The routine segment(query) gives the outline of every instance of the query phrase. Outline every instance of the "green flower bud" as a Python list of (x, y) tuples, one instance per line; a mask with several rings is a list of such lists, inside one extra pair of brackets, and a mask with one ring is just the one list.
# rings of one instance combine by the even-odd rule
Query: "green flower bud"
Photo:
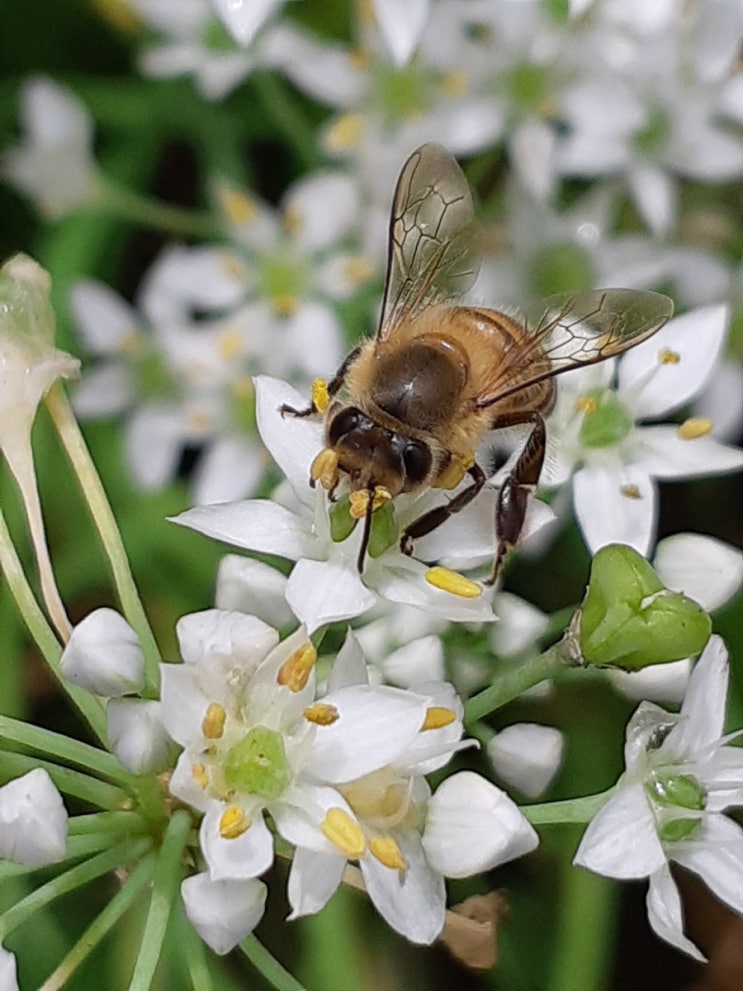
[(227, 752), (224, 763), (224, 775), (227, 785), (239, 792), (255, 794), (269, 800), (277, 798), (288, 785), (291, 779), (291, 772), (286, 755), (283, 739), (280, 733), (262, 726), (252, 727), (244, 738)]
[(700, 653), (711, 634), (711, 620), (698, 604), (685, 596), (666, 590), (650, 565), (641, 555), (628, 546), (615, 544), (602, 548), (593, 560), (587, 593), (581, 608), (579, 636), (581, 654), (585, 663), (616, 666), (629, 671), (641, 669), (649, 665), (674, 661)]

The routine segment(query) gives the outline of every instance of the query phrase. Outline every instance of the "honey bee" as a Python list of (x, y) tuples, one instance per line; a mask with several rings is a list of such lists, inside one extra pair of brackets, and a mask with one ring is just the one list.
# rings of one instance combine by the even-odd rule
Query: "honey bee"
[(530, 495), (537, 487), (545, 455), (545, 419), (556, 401), (555, 375), (576, 367), (596, 363), (625, 351), (655, 333), (672, 316), (673, 302), (666, 296), (648, 291), (606, 289), (553, 296), (544, 301), (535, 318), (527, 308), (521, 317), (458, 302), (478, 276), (478, 230), (470, 188), (456, 160), (444, 147), (431, 142), (415, 150), (401, 169), (392, 204), (386, 282), (377, 334), (351, 350), (325, 391), (314, 389), (312, 405), (302, 411), (283, 405), (282, 415), (304, 416), (324, 414), (325, 446), (313, 462), (311, 483), (321, 482), (333, 500), (339, 485), (346, 482), (364, 528), (358, 559), (359, 572), (363, 569), (374, 511), (388, 499), (429, 488), (456, 489), (467, 475), (470, 483), (446, 501), (410, 523), (400, 537), (401, 551), (411, 555), (414, 541), (437, 528), (476, 498), (487, 478), (475, 457), (477, 448), (491, 431), (525, 424), (532, 430), (498, 494), (495, 517), (495, 558), (488, 584), (494, 583), (504, 556), (519, 541)]

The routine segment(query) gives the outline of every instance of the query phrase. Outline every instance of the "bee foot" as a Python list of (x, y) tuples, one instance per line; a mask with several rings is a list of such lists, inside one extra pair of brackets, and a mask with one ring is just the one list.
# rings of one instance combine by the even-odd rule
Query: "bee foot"
[(305, 418), (311, 416), (317, 412), (314, 406), (310, 406), (303, 410), (299, 410), (287, 404), (283, 404), (279, 407), (279, 411), (282, 417), (290, 416), (294, 418)]
[(411, 556), (413, 552), (413, 539), (409, 536), (403, 535), (400, 541), (400, 548), (401, 552), (407, 556)]

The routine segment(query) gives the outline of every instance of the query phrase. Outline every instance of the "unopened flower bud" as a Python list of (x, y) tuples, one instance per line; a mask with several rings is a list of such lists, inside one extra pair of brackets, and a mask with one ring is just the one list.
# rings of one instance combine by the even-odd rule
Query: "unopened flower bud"
[(144, 665), (144, 656), (136, 633), (116, 610), (103, 607), (91, 613), (75, 627), (61, 658), (60, 666), (63, 676), (68, 680), (95, 694), (110, 697), (116, 697), (139, 691), (143, 685)]

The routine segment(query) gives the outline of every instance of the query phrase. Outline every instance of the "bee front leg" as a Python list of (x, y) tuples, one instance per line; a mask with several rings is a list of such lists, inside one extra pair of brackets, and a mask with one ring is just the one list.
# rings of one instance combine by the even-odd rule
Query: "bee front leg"
[(533, 422), (533, 428), (521, 453), (512, 471), (501, 486), (496, 507), (496, 522), (497, 544), (496, 555), (491, 575), (485, 584), (493, 585), (497, 579), (501, 564), (506, 555), (517, 543), (523, 528), (530, 495), (536, 490), (544, 460), (546, 444), (546, 434), (544, 418), (538, 412), (499, 418), (493, 429), (514, 425), (519, 422)]
[(473, 479), (472, 484), (462, 491), (447, 503), (431, 510), (412, 522), (404, 531), (400, 540), (400, 550), (407, 555), (412, 554), (413, 546), (413, 541), (433, 531), (446, 521), (450, 516), (460, 511), (473, 500), (482, 488), (485, 482), (485, 475), (482, 469), (476, 462), (466, 471)]
[(287, 404), (282, 404), (279, 408), (282, 417), (289, 415), (295, 418), (302, 418), (325, 413), (327, 409), (329, 402), (340, 390), (344, 382), (349, 369), (360, 353), (361, 346), (357, 346), (347, 356), (331, 381), (326, 384), (324, 380), (316, 379), (313, 384), (311, 405), (306, 408), (298, 410)]

